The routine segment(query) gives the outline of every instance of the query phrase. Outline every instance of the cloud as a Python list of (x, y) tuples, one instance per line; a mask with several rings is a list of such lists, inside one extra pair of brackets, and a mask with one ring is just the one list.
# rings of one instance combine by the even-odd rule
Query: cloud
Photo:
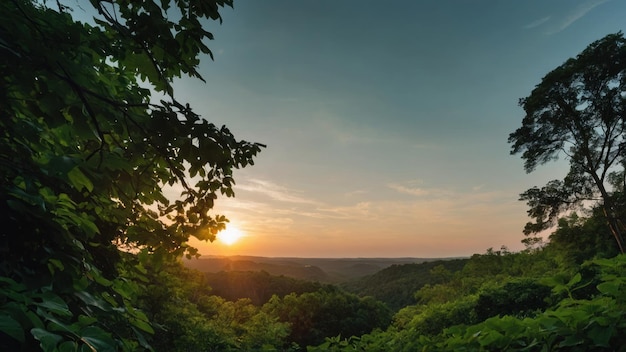
[(555, 34), (566, 29), (575, 22), (583, 17), (592, 10), (596, 7), (611, 0), (591, 0), (580, 4), (569, 13), (562, 20), (557, 28), (549, 32), (548, 34)]
[(362, 201), (352, 205), (342, 206), (329, 206), (323, 207), (319, 209), (324, 217), (328, 218), (348, 220), (352, 219), (355, 220), (360, 220), (368, 218), (372, 218), (374, 215), (372, 212), (372, 203), (367, 201)]
[(357, 190), (356, 190), (344, 193), (345, 196), (350, 197), (363, 195), (369, 193), (369, 191), (360, 189), (359, 189)]
[(422, 188), (413, 188), (397, 184), (388, 184), (387, 187), (401, 193), (407, 194), (415, 196), (425, 196), (430, 194), (430, 192), (429, 191)]
[(243, 200), (238, 198), (223, 198), (216, 202), (216, 210), (223, 211), (223, 210), (232, 211), (234, 210), (238, 212), (244, 211), (254, 213), (262, 213), (267, 205), (265, 203), (247, 200)]
[(478, 185), (473, 187), (472, 188), (473, 191), (477, 191), (481, 190), (484, 186), (484, 184), (480, 184), (482, 185)]
[(424, 182), (420, 180), (411, 180), (403, 183), (405, 184), (395, 183), (391, 183), (387, 184), (387, 187), (400, 193), (406, 194), (418, 197), (449, 197), (451, 194), (451, 192), (447, 190), (434, 188), (428, 189), (421, 187), (416, 187)]
[(531, 29), (537, 27), (550, 20), (551, 16), (547, 16), (540, 19), (534, 21), (522, 27), (525, 29)]
[(262, 194), (267, 196), (274, 200), (288, 203), (311, 204), (316, 204), (316, 201), (297, 195), (298, 191), (289, 189), (265, 180), (253, 179), (250, 179), (247, 184), (239, 184), (236, 186), (236, 190), (242, 190)]
[(387, 215), (394, 223), (404, 223), (408, 226), (436, 228), (442, 231), (448, 227), (452, 229), (456, 227), (465, 228), (471, 223), (483, 228), (488, 227), (487, 223), (482, 223), (487, 218), (495, 218), (499, 212), (508, 213), (514, 208), (517, 212), (518, 204), (517, 199), (508, 192), (492, 190), (481, 184), (465, 190), (457, 190), (451, 189), (418, 187), (422, 182), (417, 180), (400, 183), (389, 183), (387, 187), (400, 193), (415, 196), (407, 200), (386, 200), (383, 205), (377, 204), (369, 209), (372, 214), (384, 213), (393, 215)]
[[(377, 194), (374, 198), (371, 192), (353, 192), (349, 197), (344, 193), (337, 197), (317, 195), (310, 199), (303, 196), (303, 192), (258, 179), (252, 179), (241, 185), (248, 191), (233, 199), (226, 199), (221, 203), (227, 216), (250, 235), (246, 241), (254, 248), (288, 246), (292, 248), (304, 248), (324, 242), (326, 246), (351, 244), (355, 246), (364, 245), (363, 249), (379, 253), (394, 241), (404, 241), (408, 253), (413, 242), (415, 251), (426, 251), (429, 245), (437, 240), (449, 238), (451, 248), (456, 246), (464, 251), (480, 251), (491, 246), (505, 244), (511, 248), (517, 248), (524, 222), (525, 207), (508, 191), (492, 189), (489, 185), (469, 185), (467, 189), (430, 188), (421, 180), (409, 180), (379, 185)], [(398, 193), (409, 195), (404, 197), (398, 197)], [(387, 189), (386, 193), (380, 186)], [(248, 199), (254, 197), (254, 202)]]

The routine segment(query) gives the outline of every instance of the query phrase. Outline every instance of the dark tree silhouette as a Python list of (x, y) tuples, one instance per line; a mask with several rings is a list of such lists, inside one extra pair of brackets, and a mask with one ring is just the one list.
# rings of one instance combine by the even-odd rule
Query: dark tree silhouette
[(527, 202), (530, 207), (528, 213), (536, 222), (527, 224), (524, 231), (526, 235), (539, 232), (553, 226), (559, 215), (577, 206), (588, 205), (588, 200), (600, 204), (612, 235), (620, 251), (624, 252), (623, 234), (624, 227), (618, 215), (620, 206), (619, 200), (620, 187), (608, 181), (623, 180), (626, 142), (625, 130), (626, 108), (626, 41), (621, 32), (605, 37), (591, 44), (575, 58), (570, 59), (545, 76), (528, 97), (519, 100), (526, 113), (521, 127), (511, 134), (508, 139), (512, 146), (511, 154), (521, 153), (526, 171), (531, 172), (539, 165), (555, 160), (560, 155), (564, 155), (570, 163), (570, 171), (564, 179), (551, 181), (542, 188), (534, 187), (521, 194), (521, 199)]

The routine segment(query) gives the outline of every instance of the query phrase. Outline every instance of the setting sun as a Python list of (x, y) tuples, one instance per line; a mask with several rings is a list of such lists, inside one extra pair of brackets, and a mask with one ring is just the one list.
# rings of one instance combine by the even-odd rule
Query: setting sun
[(241, 230), (234, 226), (230, 225), (225, 229), (221, 231), (217, 234), (217, 238), (223, 243), (230, 246), (237, 242), (240, 238), (244, 236), (244, 235)]

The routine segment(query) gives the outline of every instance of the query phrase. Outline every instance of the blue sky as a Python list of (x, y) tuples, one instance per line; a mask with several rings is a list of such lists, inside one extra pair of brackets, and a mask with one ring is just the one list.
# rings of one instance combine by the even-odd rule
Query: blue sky
[(464, 0), (375, 2), (359, 0), (326, 1), (236, 0), (234, 9), (223, 9), (223, 23), (209, 25), (216, 39), (210, 43), (216, 60), (204, 59), (201, 71), (207, 82), (184, 80), (177, 83), (177, 98), (189, 101), (208, 121), (227, 125), (238, 138), (268, 144), (254, 166), (236, 172), (235, 199), (219, 200), (216, 207), (247, 235), (230, 248), (218, 242), (206, 245), (196, 243), (204, 254), (240, 254), (273, 256), (328, 257), (432, 257), (465, 256), (506, 245), (513, 250), (522, 249), (523, 227), (527, 221), (525, 204), (517, 200), (520, 192), (564, 175), (566, 168), (563, 164), (546, 165), (530, 175), (524, 172), (521, 158), (509, 155), (508, 135), (520, 126), (524, 114), (517, 101), (528, 95), (544, 75), (584, 49), (590, 42), (625, 28), (626, 2), (615, 0), (602, 1), (556, 0)]

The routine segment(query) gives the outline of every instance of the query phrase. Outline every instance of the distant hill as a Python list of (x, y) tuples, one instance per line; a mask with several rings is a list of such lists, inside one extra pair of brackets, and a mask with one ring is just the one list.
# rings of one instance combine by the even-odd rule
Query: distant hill
[(230, 301), (235, 301), (241, 298), (249, 298), (254, 305), (260, 306), (269, 301), (273, 294), (282, 297), (291, 293), (301, 294), (307, 292), (315, 292), (322, 288), (324, 284), (317, 282), (295, 279), (290, 277), (270, 275), (267, 271), (222, 271), (215, 273), (205, 272), (207, 283), (211, 288), (211, 293)]
[(272, 275), (289, 277), (304, 280), (325, 283), (340, 283), (373, 274), (393, 265), (420, 263), (441, 260), (441, 258), (302, 258), (288, 257), (282, 258), (247, 256), (203, 256), (197, 259), (184, 260), (184, 264), (188, 267), (204, 272), (211, 273), (238, 271), (264, 271)]
[(325, 271), (316, 266), (282, 260), (271, 260), (266, 258), (248, 257), (202, 257), (198, 259), (193, 259), (185, 261), (186, 266), (200, 271), (209, 273), (228, 272), (266, 272), (275, 276), (284, 276), (304, 280), (316, 282), (332, 282), (333, 280)]
[(437, 266), (441, 266), (451, 273), (461, 270), (465, 265), (469, 259), (448, 259), (446, 260), (432, 260), (426, 262), (396, 265), (392, 265), (373, 274), (347, 282), (342, 283), (340, 286), (347, 291), (363, 296), (371, 296), (387, 304), (393, 310), (397, 310), (408, 305), (415, 304), (415, 293), (426, 284), (438, 284), (441, 278), (431, 274), (431, 270)]

